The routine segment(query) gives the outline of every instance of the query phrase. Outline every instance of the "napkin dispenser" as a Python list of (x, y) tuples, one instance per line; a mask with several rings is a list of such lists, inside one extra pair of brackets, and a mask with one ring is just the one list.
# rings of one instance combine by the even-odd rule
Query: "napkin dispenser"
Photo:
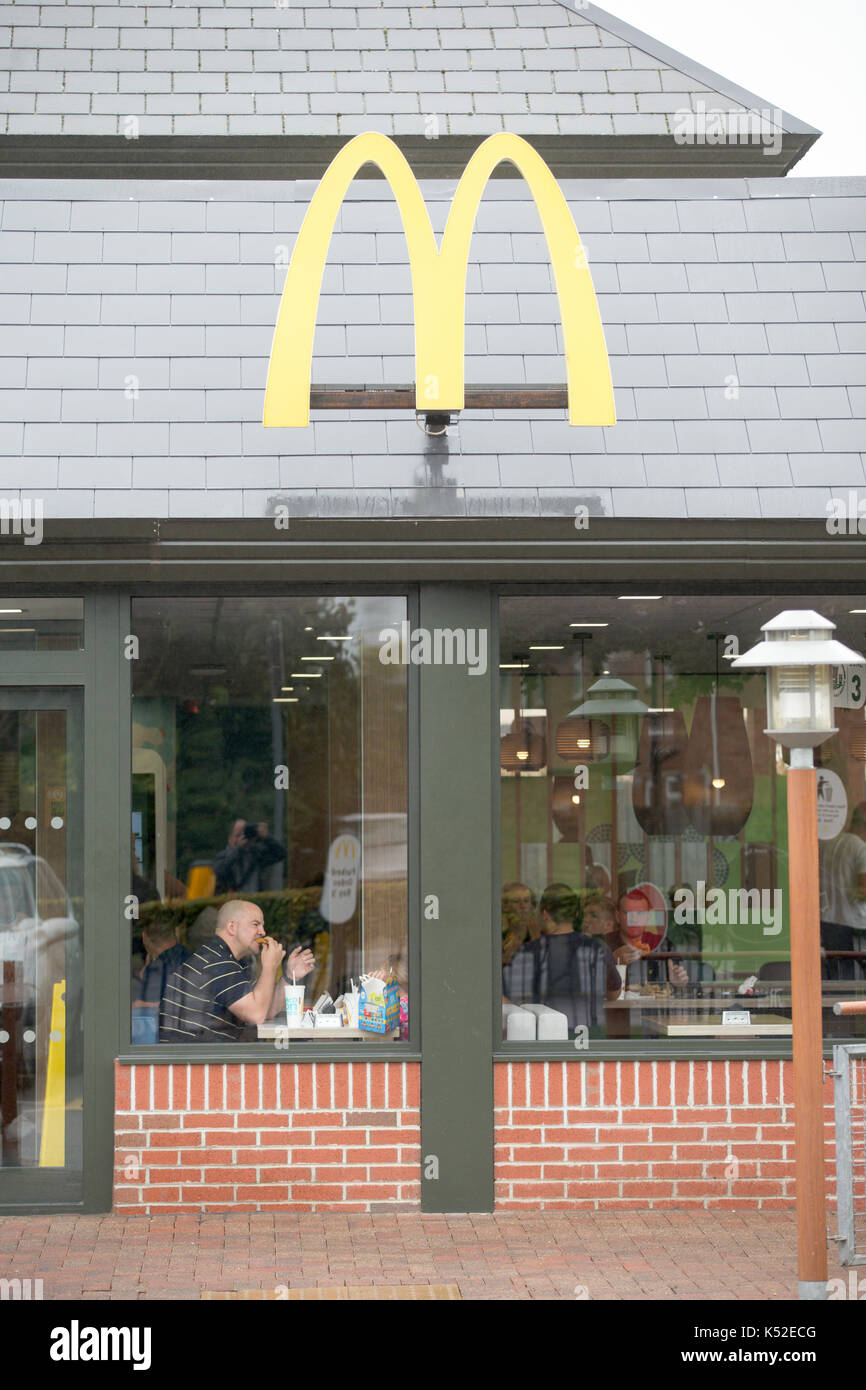
[(543, 1005), (527, 1004), (524, 1009), (536, 1016), (536, 1036), (538, 1040), (559, 1041), (569, 1039), (568, 1019), (566, 1014)]
[(510, 1005), (502, 1007), (506, 1022), (506, 1040), (511, 1041), (527, 1041), (536, 1039), (536, 1019), (533, 1013), (524, 1008)]

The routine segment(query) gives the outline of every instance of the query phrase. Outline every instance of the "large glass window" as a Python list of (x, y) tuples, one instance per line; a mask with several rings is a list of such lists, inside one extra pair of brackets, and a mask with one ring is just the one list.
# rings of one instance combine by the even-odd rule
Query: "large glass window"
[[(765, 675), (732, 670), (730, 660), (759, 640), (761, 625), (784, 609), (816, 609), (837, 624), (837, 637), (856, 650), (866, 651), (866, 601), (855, 597), (623, 596), (602, 599), (552, 596), (503, 597), (500, 606), (500, 734), (503, 1038), (511, 1041), (621, 1039), (783, 1038), (791, 1034), (785, 755), (766, 735)], [(850, 1036), (866, 1033), (866, 1016), (835, 1016), (834, 1003), (866, 996), (866, 670), (852, 667), (836, 684), (836, 734), (817, 751), (819, 812), (823, 1013), (825, 1035)]]
[(383, 629), (398, 627), (408, 614), (405, 597), (197, 598), (135, 599), (132, 629), (139, 643), (133, 678), (131, 920), (133, 943), (132, 1042), (210, 1043), (268, 1039), (293, 1049), (315, 1039), (357, 1041), (408, 1036), (406, 667), (383, 662)]

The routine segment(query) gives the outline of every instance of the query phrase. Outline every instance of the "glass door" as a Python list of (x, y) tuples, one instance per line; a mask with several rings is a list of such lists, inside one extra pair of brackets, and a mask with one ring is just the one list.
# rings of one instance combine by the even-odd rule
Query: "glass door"
[(0, 687), (0, 1207), (80, 1201), (82, 1172), (83, 834), (83, 738), (81, 693), (72, 689)]

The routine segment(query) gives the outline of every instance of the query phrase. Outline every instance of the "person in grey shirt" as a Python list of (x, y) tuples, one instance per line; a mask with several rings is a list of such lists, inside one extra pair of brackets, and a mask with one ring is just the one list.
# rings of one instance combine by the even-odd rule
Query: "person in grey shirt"
[(849, 829), (830, 840), (821, 841), (819, 848), (821, 920), (821, 943), (824, 960), (822, 973), (826, 979), (853, 980), (861, 977), (862, 963), (850, 958), (838, 958), (823, 953), (839, 951), (862, 951), (866, 945), (866, 802), (861, 802), (853, 809)]
[(534, 946), (536, 961), (535, 1000), (565, 1014), (571, 1034), (576, 1026), (598, 1027), (604, 1023), (604, 1004), (619, 997), (621, 982), (612, 953), (605, 940), (585, 934), (579, 927), (580, 911), (580, 896), (566, 883), (553, 883), (546, 887), (539, 902), (539, 918), (542, 935)]

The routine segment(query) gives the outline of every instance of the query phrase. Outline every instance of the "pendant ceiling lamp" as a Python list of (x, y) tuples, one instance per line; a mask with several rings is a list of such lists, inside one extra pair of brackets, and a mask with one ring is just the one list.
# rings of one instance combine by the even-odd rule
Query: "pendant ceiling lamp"
[(579, 842), (583, 810), (583, 793), (575, 789), (573, 777), (567, 776), (556, 776), (553, 780), (551, 811), (553, 821), (564, 842), (574, 843)]
[[(601, 721), (611, 729), (607, 756), (615, 760), (620, 772), (634, 766), (637, 753), (639, 720), (648, 711), (648, 706), (638, 699), (636, 688), (606, 672), (587, 691), (587, 699), (568, 715), (566, 722), (577, 720)], [(590, 761), (585, 756), (581, 761)]]
[(611, 746), (611, 731), (608, 724), (599, 719), (569, 716), (559, 724), (556, 732), (555, 745), (557, 756), (566, 763), (589, 763), (606, 760), (610, 756)]
[(689, 813), (684, 800), (688, 738), (683, 713), (679, 710), (665, 708), (664, 687), (665, 657), (661, 655), (661, 709), (648, 712), (642, 723), (632, 787), (632, 803), (635, 817), (644, 832), (651, 836), (680, 836), (689, 825)]
[(502, 770), (512, 772), (533, 772), (541, 770), (547, 763), (546, 738), (537, 732), (531, 721), (516, 718), (509, 733), (502, 737), (500, 743), (500, 765)]
[(738, 696), (718, 694), (718, 664), (713, 694), (697, 698), (688, 745), (685, 788), (685, 799), (692, 825), (700, 835), (708, 837), (735, 836), (742, 830), (751, 812), (754, 793), (754, 773), (741, 702)]

